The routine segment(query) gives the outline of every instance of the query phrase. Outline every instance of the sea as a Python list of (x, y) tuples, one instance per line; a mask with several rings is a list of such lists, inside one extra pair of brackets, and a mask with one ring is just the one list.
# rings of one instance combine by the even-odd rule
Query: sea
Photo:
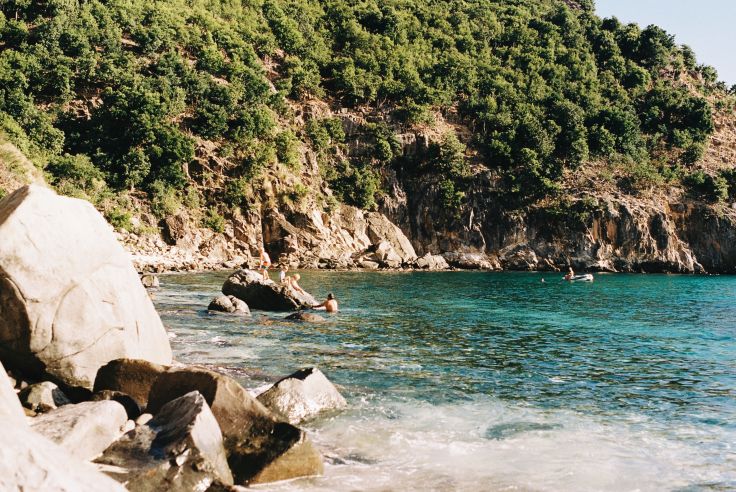
[(592, 283), (568, 283), (555, 273), (431, 272), (359, 272), (303, 271), (300, 285), (320, 299), (333, 291), (342, 309), (321, 324), (284, 322), (285, 313), (254, 311), (250, 318), (206, 312), (209, 301), (217, 295), (229, 272), (163, 275), (154, 301), (170, 336), (176, 360), (225, 371), (254, 393), (300, 368), (316, 366), (337, 386), (349, 403), (347, 410), (325, 414), (301, 425), (325, 457), (325, 475), (253, 487), (257, 490), (295, 491), (736, 491), (736, 276), (706, 276), (599, 274)]

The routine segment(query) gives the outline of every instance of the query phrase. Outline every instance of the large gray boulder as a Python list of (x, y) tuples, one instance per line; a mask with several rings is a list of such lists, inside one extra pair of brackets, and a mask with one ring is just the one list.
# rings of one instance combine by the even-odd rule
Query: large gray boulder
[(347, 407), (347, 402), (335, 387), (318, 368), (313, 367), (300, 370), (276, 382), (273, 386), (256, 398), (277, 415), (293, 424), (297, 424), (313, 417), (324, 411), (341, 409)]
[(0, 434), (0, 490), (19, 491), (95, 492), (101, 490), (116, 492), (124, 492), (125, 489), (116, 482), (88, 465), (77, 461), (64, 450), (52, 442), (30, 429), (20, 403), (8, 381), (4, 368), (0, 365), (0, 420), (2, 427)]
[(223, 312), (228, 313), (242, 315), (250, 315), (250, 310), (247, 304), (243, 301), (232, 295), (222, 295), (212, 300), (208, 306), (209, 311)]
[(123, 406), (117, 402), (108, 400), (106, 401), (96, 401), (67, 405), (32, 419), (31, 426), (33, 430), (61, 446), (69, 455), (82, 461), (90, 460), (97, 456), (122, 435), (122, 429), (128, 419), (127, 414)]
[(89, 202), (60, 196), (48, 189), (32, 185), (18, 189), (0, 202), (0, 341), (0, 359), (8, 365), (30, 372), (45, 372), (66, 385), (91, 389), (98, 368), (111, 360), (126, 357), (166, 364), (171, 363), (171, 350), (167, 334), (126, 252), (115, 239), (111, 228)]
[(179, 492), (206, 490), (214, 482), (229, 485), (233, 485), (233, 478), (228, 465), (220, 429), (216, 420), (202, 395), (194, 391), (173, 400), (162, 407), (155, 418), (129, 432), (106, 450), (96, 463), (113, 466), (109, 473), (133, 492), (143, 492), (164, 490)]
[(154, 414), (168, 402), (191, 391), (198, 391), (204, 396), (221, 428), (230, 467), (234, 476), (236, 484), (248, 485), (321, 474), (323, 470), (322, 458), (304, 432), (290, 424), (279, 420), (232, 378), (201, 368), (190, 367), (181, 369), (173, 369), (160, 376), (150, 391), (148, 409)]
[(243, 269), (235, 272), (227, 279), (222, 288), (223, 294), (234, 296), (243, 301), (252, 308), (273, 311), (291, 311), (313, 306), (318, 303), (312, 295), (300, 293), (289, 287), (278, 284), (271, 280), (264, 280), (260, 273), (252, 270)]
[(154, 383), (169, 367), (143, 360), (127, 359), (118, 359), (109, 362), (99, 369), (95, 378), (94, 391), (98, 392), (108, 390), (124, 393), (133, 398), (141, 409), (145, 409), (148, 402), (148, 395)]

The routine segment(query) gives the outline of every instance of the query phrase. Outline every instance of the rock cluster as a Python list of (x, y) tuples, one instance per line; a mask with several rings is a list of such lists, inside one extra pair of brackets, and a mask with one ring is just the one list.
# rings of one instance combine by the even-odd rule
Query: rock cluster
[(263, 278), (262, 274), (252, 270), (239, 270), (230, 275), (222, 287), (222, 292), (227, 296), (233, 296), (243, 301), (252, 308), (273, 311), (288, 311), (311, 307), (318, 304), (315, 298), (306, 292), (300, 292), (289, 286), (277, 284), (272, 280)]

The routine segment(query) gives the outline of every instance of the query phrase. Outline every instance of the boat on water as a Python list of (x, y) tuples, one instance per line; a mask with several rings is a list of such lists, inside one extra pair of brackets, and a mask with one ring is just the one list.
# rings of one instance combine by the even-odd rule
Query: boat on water
[(580, 275), (575, 275), (570, 278), (564, 278), (562, 279), (571, 282), (593, 282), (595, 277), (591, 274), (578, 274)]

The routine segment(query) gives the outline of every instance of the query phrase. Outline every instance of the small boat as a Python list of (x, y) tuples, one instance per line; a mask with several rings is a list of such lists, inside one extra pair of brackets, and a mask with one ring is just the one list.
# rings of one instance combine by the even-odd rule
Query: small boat
[(563, 276), (563, 280), (565, 280), (572, 282), (590, 282), (594, 281), (594, 278), (592, 274), (578, 274), (580, 275), (575, 275), (571, 278), (569, 279), (565, 279)]

